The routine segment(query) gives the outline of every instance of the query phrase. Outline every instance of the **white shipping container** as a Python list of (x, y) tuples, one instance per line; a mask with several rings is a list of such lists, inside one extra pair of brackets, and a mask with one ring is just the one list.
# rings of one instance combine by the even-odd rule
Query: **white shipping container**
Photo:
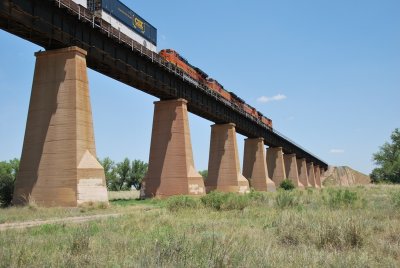
[(83, 7), (87, 8), (87, 0), (71, 0), (74, 2), (78, 4), (83, 6)]
[[(101, 10), (101, 18), (112, 25), (112, 27), (113, 27), (137, 42), (153, 52), (157, 53), (157, 47), (141, 36), (132, 30), (115, 18), (107, 13), (103, 10)], [(98, 11), (97, 14), (99, 13)]]

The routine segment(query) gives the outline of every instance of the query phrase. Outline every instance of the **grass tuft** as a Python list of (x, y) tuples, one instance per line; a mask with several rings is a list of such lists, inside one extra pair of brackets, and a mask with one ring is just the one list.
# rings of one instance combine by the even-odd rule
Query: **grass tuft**
[(174, 212), (178, 211), (182, 209), (194, 209), (199, 207), (199, 200), (192, 197), (186, 196), (176, 196), (169, 198), (166, 203), (166, 206), (169, 211), (173, 211)]

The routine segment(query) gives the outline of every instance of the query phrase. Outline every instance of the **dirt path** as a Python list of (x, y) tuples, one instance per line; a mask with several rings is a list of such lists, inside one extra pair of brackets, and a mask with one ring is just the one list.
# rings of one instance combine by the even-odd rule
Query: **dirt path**
[(47, 224), (52, 224), (73, 223), (80, 223), (97, 220), (108, 218), (114, 218), (124, 215), (119, 213), (117, 214), (113, 214), (93, 215), (89, 216), (73, 217), (69, 217), (60, 219), (44, 220), (39, 220), (22, 222), (10, 223), (0, 224), (0, 231), (3, 231), (11, 229), (22, 229), (34, 227)]

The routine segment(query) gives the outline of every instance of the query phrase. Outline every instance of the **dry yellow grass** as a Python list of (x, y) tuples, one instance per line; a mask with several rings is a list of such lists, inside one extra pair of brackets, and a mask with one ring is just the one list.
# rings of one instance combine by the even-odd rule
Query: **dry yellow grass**
[(400, 267), (400, 208), (393, 204), (393, 197), (400, 192), (400, 187), (388, 187), (376, 186), (351, 188), (347, 194), (336, 189), (325, 189), (321, 192), (312, 190), (287, 194), (278, 193), (254, 194), (250, 197), (240, 198), (233, 196), (223, 199), (224, 205), (218, 210), (211, 201), (218, 201), (221, 197), (215, 196), (202, 203), (199, 199), (186, 199), (182, 197), (159, 201), (144, 201), (145, 207), (134, 208), (144, 203), (137, 201), (121, 201), (113, 202), (110, 209), (130, 213), (125, 216), (81, 224), (54, 224), (23, 230), (0, 232), (0, 267), (46, 267), (50, 266), (65, 267), (240, 267)]

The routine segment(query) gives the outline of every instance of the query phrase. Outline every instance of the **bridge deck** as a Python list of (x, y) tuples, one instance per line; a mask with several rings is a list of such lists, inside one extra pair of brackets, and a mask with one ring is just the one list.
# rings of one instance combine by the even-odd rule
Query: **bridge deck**
[(193, 113), (216, 123), (235, 123), (237, 132), (251, 138), (263, 137), (266, 145), (274, 147), (282, 147), (285, 153), (296, 154), (298, 158), (304, 158), (323, 168), (327, 169), (328, 165), (274, 129), (270, 128), (238, 107), (233, 105), (211, 90), (204, 86), (196, 85), (184, 78), (182, 72), (159, 57), (157, 53), (152, 52), (112, 27), (107, 22), (94, 18), (89, 11), (69, 0), (3, 0), (0, 4), (0, 28), (36, 44), (48, 50), (72, 46), (78, 46), (88, 51), (87, 63), (90, 68), (110, 77), (161, 99), (170, 99), (183, 98), (188, 100), (188, 110)]

